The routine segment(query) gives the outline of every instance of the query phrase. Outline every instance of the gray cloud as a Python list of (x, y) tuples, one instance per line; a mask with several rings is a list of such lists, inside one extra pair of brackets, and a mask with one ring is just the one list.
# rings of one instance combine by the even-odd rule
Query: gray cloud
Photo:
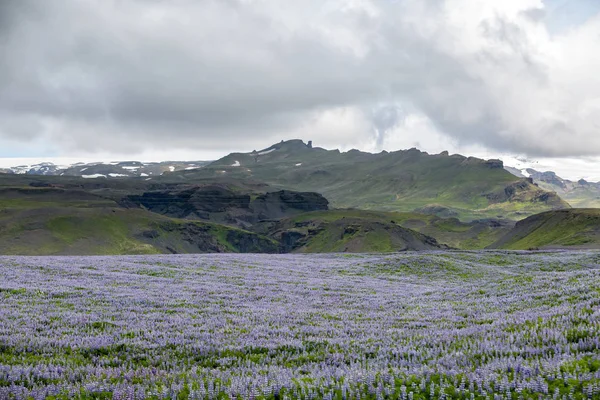
[[(131, 152), (144, 147), (225, 148), (223, 142), (234, 142), (240, 149), (253, 148), (291, 135), (304, 134), (330, 144), (375, 142), (380, 147), (402, 118), (400, 109), (424, 115), (439, 131), (460, 143), (480, 144), (493, 149), (548, 155), (599, 153), (600, 141), (593, 136), (599, 105), (589, 99), (594, 85), (577, 92), (577, 81), (568, 78), (569, 60), (555, 59), (572, 38), (553, 39), (544, 33), (543, 10), (535, 0), (508, 1), (501, 7), (491, 0), (478, 9), (468, 0), (425, 1), (345, 0), (324, 2), (315, 0), (283, 4), (274, 0), (172, 0), (105, 0), (75, 1), (6, 0), (0, 3), (0, 135), (32, 140), (36, 137), (50, 138), (68, 151)], [(581, 74), (595, 78), (587, 69)]]

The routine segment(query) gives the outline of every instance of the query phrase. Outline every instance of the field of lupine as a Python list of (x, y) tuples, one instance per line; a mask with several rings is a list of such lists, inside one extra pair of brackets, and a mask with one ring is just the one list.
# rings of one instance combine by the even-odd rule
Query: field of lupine
[(516, 253), (492, 252), (434, 252), (390, 255), (280, 255), (214, 255), (34, 258), (0, 257), (0, 399), (445, 399), (599, 399), (600, 391), (600, 252)]

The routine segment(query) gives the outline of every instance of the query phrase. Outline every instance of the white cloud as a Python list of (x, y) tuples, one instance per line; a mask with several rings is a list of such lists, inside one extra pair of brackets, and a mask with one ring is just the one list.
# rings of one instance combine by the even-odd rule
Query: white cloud
[(24, 0), (5, 2), (0, 9), (0, 38), (4, 44), (0, 49), (0, 137), (20, 137), (27, 142), (50, 140), (64, 152), (134, 154), (163, 149), (195, 149), (217, 152), (263, 148), (283, 138), (300, 137), (330, 147), (394, 150), (419, 144), (425, 151), (482, 149), (556, 157), (600, 154), (600, 77), (600, 53), (595, 51), (600, 33), (600, 16), (581, 19), (584, 23), (556, 32), (548, 30), (548, 10), (542, 0), (345, 0), (286, 2), (271, 0), (191, 1), (104, 0), (45, 2)]

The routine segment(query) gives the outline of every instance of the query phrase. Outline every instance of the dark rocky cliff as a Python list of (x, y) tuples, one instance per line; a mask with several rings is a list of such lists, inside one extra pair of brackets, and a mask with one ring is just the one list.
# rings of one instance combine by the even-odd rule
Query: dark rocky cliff
[(296, 192), (284, 190), (283, 191), (267, 193), (258, 197), (252, 202), (251, 207), (258, 220), (275, 219), (285, 217), (301, 212), (317, 211), (328, 210), (329, 201), (318, 193), (308, 192)]
[(229, 189), (217, 186), (202, 187), (198, 186), (181, 190), (179, 189), (160, 191), (154, 191), (146, 192), (141, 195), (134, 195), (128, 196), (121, 202), (125, 205), (130, 206), (142, 206), (150, 211), (176, 218), (195, 218), (208, 219), (210, 213), (220, 213), (225, 212), (231, 209), (248, 209), (250, 204), (250, 195), (246, 194), (239, 194)]
[(174, 188), (166, 190), (149, 191), (139, 195), (130, 195), (120, 201), (121, 205), (131, 208), (141, 207), (156, 213), (176, 218), (211, 220), (241, 227), (246, 227), (261, 220), (276, 219), (294, 215), (302, 212), (327, 210), (329, 202), (321, 194), (308, 192), (280, 191), (261, 194), (251, 201), (251, 194), (243, 193), (219, 186), (194, 186), (196, 187)]

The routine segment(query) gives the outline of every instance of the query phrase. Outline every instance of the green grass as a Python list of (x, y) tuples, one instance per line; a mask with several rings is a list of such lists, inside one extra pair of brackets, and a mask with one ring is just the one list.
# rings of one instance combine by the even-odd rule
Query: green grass
[[(204, 238), (210, 244), (205, 246), (212, 251), (235, 252), (244, 251), (243, 240), (252, 241), (255, 251), (276, 251), (278, 246), (273, 240), (250, 232), (217, 224), (173, 219), (139, 209), (127, 209), (96, 207), (88, 208), (78, 207), (46, 208), (42, 207), (38, 208), (4, 210), (0, 215), (0, 254), (23, 255), (112, 255), (169, 253), (171, 249), (181, 253), (202, 252), (195, 244), (188, 241), (185, 233), (189, 226), (199, 226)], [(147, 231), (155, 232), (154, 237), (147, 237), (142, 234)]]
[(497, 245), (502, 248), (514, 250), (536, 248), (563, 247), (581, 247), (600, 248), (600, 209), (573, 209), (568, 210), (549, 212), (534, 216), (521, 222), (512, 233)]
[[(413, 213), (387, 212), (350, 209), (352, 210), (334, 210), (305, 213), (289, 219), (286, 225), (292, 229), (300, 230), (303, 228), (292, 228), (299, 224), (314, 223), (312, 224), (330, 223), (349, 218), (363, 220), (367, 224), (371, 222), (392, 223), (418, 232), (436, 239), (439, 243), (448, 245), (453, 248), (466, 249), (483, 249), (495, 242), (507, 233), (511, 227), (510, 225), (494, 228), (488, 226), (483, 223), (464, 223), (455, 218), (442, 218), (432, 215)], [(340, 239), (340, 232), (324, 232), (315, 238), (307, 249), (313, 252), (326, 251), (333, 248), (343, 252), (344, 247), (351, 238)], [(372, 232), (361, 238), (367, 251), (380, 251), (384, 252), (393, 251), (394, 247), (387, 238), (379, 237)]]
[(384, 253), (396, 251), (399, 249), (392, 244), (391, 236), (382, 231), (367, 231), (361, 230), (353, 234), (343, 234), (343, 230), (335, 227), (326, 230), (318, 235), (309, 242), (309, 244), (302, 249), (303, 252), (312, 253), (341, 252), (350, 250), (355, 252), (378, 253)]
[(87, 240), (92, 242), (90, 250), (97, 254), (156, 254), (160, 251), (150, 244), (144, 243), (133, 238), (131, 226), (149, 224), (149, 220), (142, 218), (133, 218), (121, 212), (110, 215), (93, 215), (84, 217), (78, 216), (63, 216), (50, 219), (47, 223), (47, 228), (54, 238), (70, 247), (76, 246), (79, 242)]

